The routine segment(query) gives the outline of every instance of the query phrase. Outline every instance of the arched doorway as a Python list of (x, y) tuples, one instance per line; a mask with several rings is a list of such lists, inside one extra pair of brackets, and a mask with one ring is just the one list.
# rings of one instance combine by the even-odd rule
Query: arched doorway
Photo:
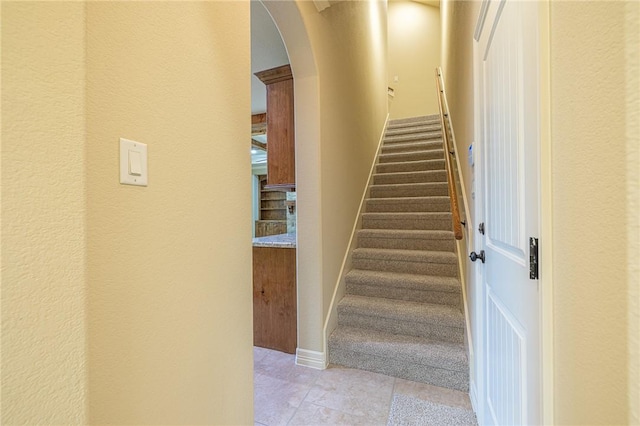
[(308, 34), (297, 2), (271, 1), (262, 1), (279, 30), (288, 53), (294, 78), (295, 104), (296, 158), (297, 220), (297, 284), (298, 306), (298, 345), (296, 360), (298, 364), (316, 368), (325, 368), (326, 364), (324, 347), (322, 293), (322, 240), (320, 180), (320, 115), (317, 68)]

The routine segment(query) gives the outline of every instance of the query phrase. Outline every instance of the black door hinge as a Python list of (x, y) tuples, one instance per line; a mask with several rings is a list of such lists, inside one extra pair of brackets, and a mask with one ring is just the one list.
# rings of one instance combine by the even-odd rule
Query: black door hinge
[(538, 239), (531, 237), (529, 246), (530, 252), (529, 256), (530, 258), (530, 279), (534, 280), (538, 279), (539, 275), (538, 251)]

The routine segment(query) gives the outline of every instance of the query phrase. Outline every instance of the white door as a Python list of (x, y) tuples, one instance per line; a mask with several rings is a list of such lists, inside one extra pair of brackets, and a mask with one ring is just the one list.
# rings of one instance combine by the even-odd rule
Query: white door
[(487, 12), (484, 21), (479, 21), (476, 50), (476, 69), (479, 74), (479, 111), (481, 163), (479, 188), (481, 211), (478, 220), (485, 223), (485, 235), (480, 237), (478, 249), (485, 249), (486, 264), (476, 266), (480, 273), (483, 297), (482, 315), (483, 329), (482, 354), (483, 365), (480, 424), (511, 425), (535, 425), (541, 423), (540, 308), (538, 280), (530, 278), (529, 239), (539, 235), (539, 91), (538, 2), (506, 1), (485, 2), (482, 12)]

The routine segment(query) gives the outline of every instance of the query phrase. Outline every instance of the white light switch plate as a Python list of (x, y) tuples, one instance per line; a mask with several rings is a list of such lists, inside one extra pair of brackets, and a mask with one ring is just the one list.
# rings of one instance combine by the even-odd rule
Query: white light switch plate
[(142, 143), (121, 138), (120, 141), (120, 183), (130, 185), (147, 186), (148, 182), (147, 165), (147, 145)]

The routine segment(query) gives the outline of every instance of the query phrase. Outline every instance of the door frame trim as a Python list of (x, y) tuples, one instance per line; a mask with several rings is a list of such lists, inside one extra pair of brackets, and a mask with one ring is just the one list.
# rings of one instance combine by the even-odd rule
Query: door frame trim
[(538, 17), (539, 39), (540, 111), (539, 174), (540, 178), (539, 211), (539, 219), (541, 247), (539, 249), (540, 273), (539, 279), (540, 299), (540, 326), (541, 334), (540, 338), (542, 346), (540, 354), (541, 368), (541, 388), (542, 418), (543, 424), (554, 425), (554, 352), (553, 277), (553, 190), (551, 127), (551, 84), (550, 27), (550, 1), (540, 1), (539, 6)]

